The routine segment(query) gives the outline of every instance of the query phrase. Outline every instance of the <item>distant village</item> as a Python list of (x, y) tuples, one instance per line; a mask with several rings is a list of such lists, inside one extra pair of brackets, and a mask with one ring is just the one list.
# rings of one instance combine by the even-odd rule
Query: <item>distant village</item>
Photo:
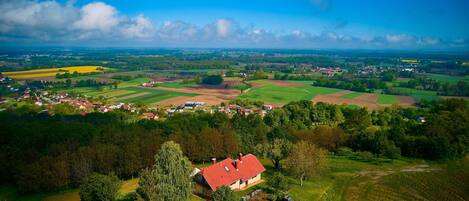
[[(26, 101), (34, 103), (36, 106), (46, 108), (40, 112), (53, 114), (47, 109), (55, 105), (62, 104), (67, 104), (74, 107), (83, 117), (89, 113), (95, 112), (106, 113), (115, 110), (119, 110), (139, 114), (141, 119), (152, 120), (157, 120), (161, 118), (161, 116), (171, 116), (178, 113), (201, 111), (212, 113), (219, 112), (228, 114), (230, 116), (237, 114), (249, 115), (250, 114), (259, 114), (262, 118), (269, 112), (273, 110), (274, 106), (272, 105), (266, 104), (259, 108), (246, 108), (236, 104), (225, 104), (223, 103), (218, 106), (208, 106), (205, 102), (189, 101), (181, 105), (156, 107), (148, 106), (137, 106), (137, 104), (129, 103), (106, 103), (106, 101), (95, 101), (91, 100), (87, 97), (79, 95), (73, 95), (66, 92), (52, 92), (45, 90), (35, 90), (27, 88), (22, 94), (12, 99), (0, 99), (0, 105), (9, 103), (11, 101)], [(5, 108), (1, 108), (0, 111), (5, 110)]]

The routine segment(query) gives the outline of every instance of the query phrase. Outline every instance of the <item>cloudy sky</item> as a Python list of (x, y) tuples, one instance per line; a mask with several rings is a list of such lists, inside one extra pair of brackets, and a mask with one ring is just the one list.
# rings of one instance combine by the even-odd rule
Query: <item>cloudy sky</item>
[(146, 47), (222, 47), (245, 48), (291, 48), (314, 49), (407, 49), (469, 50), (469, 1), (465, 0), (246, 0), (201, 0), (197, 1), (181, 0), (52, 0), (0, 0), (0, 45), (8, 47), (13, 46), (35, 46)]

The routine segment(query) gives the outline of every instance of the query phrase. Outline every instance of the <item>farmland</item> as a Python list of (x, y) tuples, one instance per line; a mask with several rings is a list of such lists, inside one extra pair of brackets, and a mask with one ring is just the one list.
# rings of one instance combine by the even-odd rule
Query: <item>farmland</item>
[(109, 98), (111, 102), (133, 103), (137, 103), (137, 102), (149, 105), (154, 104), (167, 99), (183, 96), (184, 97), (191, 97), (196, 96), (199, 94), (192, 93), (188, 93), (156, 89), (139, 87), (135, 86), (130, 86), (126, 87), (122, 87), (115, 89), (99, 91), (91, 89), (82, 88), (77, 90), (74, 89), (66, 91), (80, 93), (87, 96), (101, 97)]
[(465, 76), (455, 76), (439, 74), (427, 73), (429, 74), (426, 74), (429, 78), (440, 82), (451, 83), (456, 83), (460, 81), (469, 81), (469, 77)]
[(82, 73), (89, 73), (102, 72), (101, 68), (105, 69), (104, 68), (100, 66), (72, 66), (74, 67), (53, 68), (49, 68), (33, 70), (21, 71), (3, 72), (2, 74), (15, 79), (29, 79), (36, 78), (49, 77), (53, 77), (57, 75), (55, 74), (63, 74), (67, 72), (71, 73), (75, 72)]
[(305, 100), (310, 100), (317, 95), (335, 93), (342, 90), (322, 87), (316, 87), (295, 82), (286, 82), (282, 83), (278, 82), (277, 83), (264, 80), (260, 80), (258, 81), (254, 81), (251, 83), (255, 86), (247, 92), (242, 94), (239, 98), (244, 99), (256, 100), (263, 101), (267, 103), (276, 103), (280, 104), (285, 103), (292, 101)]

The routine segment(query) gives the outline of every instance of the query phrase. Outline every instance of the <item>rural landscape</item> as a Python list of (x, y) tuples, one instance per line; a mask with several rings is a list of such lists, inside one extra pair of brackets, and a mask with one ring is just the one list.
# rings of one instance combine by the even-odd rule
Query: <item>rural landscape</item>
[[(0, 2), (0, 110), (0, 201), (323, 201), (337, 200), (358, 201), (442, 200), (469, 201), (469, 51), (466, 39), (452, 37), (469, 33), (457, 26), (467, 24), (467, 3), (436, 1), (414, 12), (403, 12), (423, 3), (396, 1), (366, 1), (368, 5), (330, 0), (288, 2), (279, 0), (271, 2), (189, 1), (179, 4), (170, 2), (138, 0), (133, 6), (114, 1), (89, 1), (23, 0)], [(228, 16), (208, 24), (203, 21), (219, 15), (221, 10)], [(358, 17), (349, 8), (365, 9), (364, 17)], [(382, 32), (388, 26), (405, 33), (395, 34)], [(319, 34), (306, 28), (317, 24), (323, 31)], [(253, 21), (271, 28), (262, 29), (254, 25), (241, 25)], [(427, 24), (423, 16), (437, 18), (432, 24)], [(398, 11), (405, 21), (392, 18)], [(423, 23), (415, 28), (406, 21)], [(174, 20), (153, 22), (177, 16)], [(261, 15), (265, 21), (255, 21)], [(451, 34), (438, 30), (453, 30)]]

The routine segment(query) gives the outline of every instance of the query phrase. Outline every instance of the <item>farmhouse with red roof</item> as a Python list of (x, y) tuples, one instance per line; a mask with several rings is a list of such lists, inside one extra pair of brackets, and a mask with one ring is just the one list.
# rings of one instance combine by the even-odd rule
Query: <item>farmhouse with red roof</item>
[(264, 166), (260, 162), (255, 155), (249, 154), (243, 156), (240, 152), (239, 158), (235, 160), (228, 158), (222, 161), (217, 163), (215, 159), (212, 159), (213, 164), (212, 165), (202, 169), (195, 177), (196, 181), (202, 185), (208, 187), (213, 191), (216, 191), (218, 187), (227, 186), (234, 190), (242, 190), (253, 185), (255, 185), (261, 182), (261, 173), (265, 171)]

